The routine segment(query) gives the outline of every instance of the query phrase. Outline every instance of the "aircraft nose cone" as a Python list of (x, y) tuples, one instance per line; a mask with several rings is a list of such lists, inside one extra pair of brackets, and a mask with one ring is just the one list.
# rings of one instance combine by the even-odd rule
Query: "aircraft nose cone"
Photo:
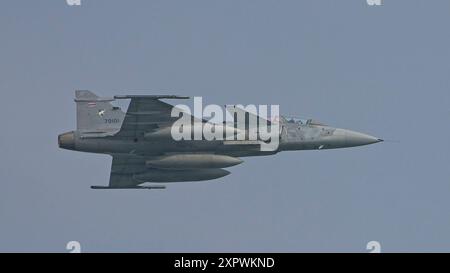
[(72, 150), (75, 148), (75, 140), (74, 133), (72, 132), (69, 132), (61, 134), (58, 137), (58, 144), (60, 148)]
[(348, 146), (358, 146), (371, 144), (380, 142), (384, 141), (382, 139), (369, 135), (353, 131), (347, 130), (345, 130), (345, 135), (346, 141)]

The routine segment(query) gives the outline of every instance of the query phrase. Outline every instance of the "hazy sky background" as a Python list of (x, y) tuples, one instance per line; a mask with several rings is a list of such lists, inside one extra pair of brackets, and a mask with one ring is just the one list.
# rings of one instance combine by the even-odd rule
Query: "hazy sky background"
[[(12, 0), (0, 2), (0, 84), (2, 125), (0, 133), (0, 251), (41, 251), (64, 252), (67, 241), (80, 240), (83, 251), (183, 252), (202, 251), (306, 252), (311, 251), (364, 252), (368, 241), (379, 240), (383, 251), (450, 251), (450, 170), (449, 166), (450, 134), (450, 0), (385, 0), (382, 7), (369, 7), (364, 0), (343, 1), (329, 0), (191, 0), (169, 1), (82, 0), (81, 7), (68, 7), (64, 0), (39, 1)], [(111, 160), (109, 156), (65, 151), (57, 147), (57, 134), (76, 128), (74, 89), (89, 89), (103, 96), (119, 94), (174, 94), (204, 97), (204, 103), (229, 104), (279, 104), (283, 114), (314, 118), (331, 125), (368, 133), (389, 140), (381, 144), (342, 150), (286, 152), (271, 157), (245, 158), (245, 163), (230, 169), (233, 174), (210, 182), (169, 184), (165, 191), (126, 190), (98, 191), (89, 189), (90, 185), (108, 185)]]

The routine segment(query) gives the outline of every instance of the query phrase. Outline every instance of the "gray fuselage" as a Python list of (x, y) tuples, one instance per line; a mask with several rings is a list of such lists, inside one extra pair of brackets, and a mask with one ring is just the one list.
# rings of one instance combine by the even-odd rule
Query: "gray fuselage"
[(368, 135), (349, 130), (332, 127), (320, 124), (309, 123), (303, 124), (299, 122), (291, 121), (286, 121), (281, 123), (278, 149), (274, 151), (261, 151), (256, 145), (225, 145), (223, 141), (193, 140), (184, 140), (176, 141), (169, 137), (165, 138), (152, 138), (124, 139), (113, 137), (92, 138), (86, 137), (81, 137), (80, 132), (74, 131), (63, 134), (59, 136), (59, 147), (67, 149), (85, 152), (109, 154), (135, 154), (149, 156), (155, 156), (163, 154), (178, 153), (209, 153), (227, 155), (238, 157), (270, 155), (283, 151), (302, 150), (314, 150), (343, 148), (359, 146), (371, 144), (382, 141), (381, 139)]

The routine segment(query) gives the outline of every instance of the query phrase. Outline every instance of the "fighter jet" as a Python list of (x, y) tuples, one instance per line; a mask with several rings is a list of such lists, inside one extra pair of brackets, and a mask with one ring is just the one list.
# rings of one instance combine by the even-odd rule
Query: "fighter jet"
[[(112, 155), (112, 163), (110, 177), (108, 186), (91, 186), (92, 189), (165, 189), (164, 184), (155, 184), (148, 186), (148, 182), (153, 183), (200, 181), (215, 179), (229, 175), (230, 171), (223, 169), (243, 163), (242, 157), (272, 155), (283, 151), (306, 150), (320, 150), (353, 147), (382, 142), (382, 139), (354, 131), (332, 127), (311, 119), (301, 119), (282, 116), (278, 118), (277, 148), (269, 151), (261, 149), (262, 140), (231, 140), (227, 139), (217, 140), (174, 140), (171, 134), (172, 128), (178, 117), (171, 116), (174, 106), (161, 100), (164, 99), (187, 99), (188, 97), (169, 95), (119, 95), (107, 98), (102, 98), (87, 90), (76, 90), (75, 95), (78, 129), (58, 135), (58, 144), (61, 149)], [(118, 107), (113, 105), (112, 101), (130, 99), (128, 110), (124, 112)], [(233, 130), (239, 131), (234, 125), (225, 123), (216, 125)], [(211, 121), (191, 117), (206, 126)], [(247, 135), (251, 128), (247, 125), (244, 130)], [(249, 117), (255, 114), (241, 110)]]

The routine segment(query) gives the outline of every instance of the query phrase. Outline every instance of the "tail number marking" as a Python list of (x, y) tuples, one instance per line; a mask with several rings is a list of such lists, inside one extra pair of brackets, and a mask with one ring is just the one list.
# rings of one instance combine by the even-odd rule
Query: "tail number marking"
[(112, 119), (104, 119), (104, 123), (109, 124), (115, 124), (120, 122), (120, 119), (114, 118), (110, 118)]

